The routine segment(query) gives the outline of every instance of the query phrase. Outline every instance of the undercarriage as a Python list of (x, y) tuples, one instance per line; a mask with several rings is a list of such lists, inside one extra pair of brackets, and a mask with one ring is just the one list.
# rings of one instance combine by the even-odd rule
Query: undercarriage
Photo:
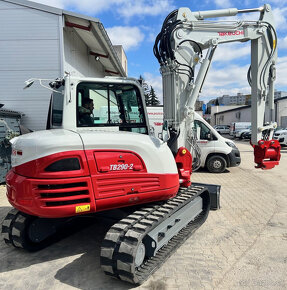
[[(165, 202), (155, 203), (143, 206), (118, 221), (109, 229), (102, 243), (101, 250), (101, 267), (107, 275), (135, 284), (141, 284), (154, 272), (161, 266), (164, 262), (207, 218), (211, 204), (209, 191), (205, 187), (194, 185), (188, 188), (181, 188), (178, 193), (177, 196)], [(2, 224), (2, 235), (6, 243), (17, 248), (22, 248), (29, 251), (36, 251), (44, 248), (64, 236), (64, 232), (67, 233), (67, 228), (73, 227), (73, 218), (66, 218), (54, 219), (40, 218), (23, 213), (13, 208), (8, 214)]]

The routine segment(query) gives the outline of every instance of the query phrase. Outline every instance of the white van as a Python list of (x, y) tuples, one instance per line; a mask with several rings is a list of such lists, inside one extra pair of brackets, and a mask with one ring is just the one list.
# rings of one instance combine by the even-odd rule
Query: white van
[[(210, 172), (219, 173), (223, 172), (228, 167), (238, 166), (241, 161), (240, 153), (238, 149), (232, 140), (227, 139), (223, 137), (208, 123), (202, 118), (199, 114), (195, 113), (195, 120), (194, 124), (198, 131), (199, 131), (197, 143), (199, 146), (201, 151), (200, 164), (201, 167), (206, 167)], [(158, 137), (162, 130), (163, 118), (163, 107), (147, 107), (149, 122), (151, 129), (156, 137)]]

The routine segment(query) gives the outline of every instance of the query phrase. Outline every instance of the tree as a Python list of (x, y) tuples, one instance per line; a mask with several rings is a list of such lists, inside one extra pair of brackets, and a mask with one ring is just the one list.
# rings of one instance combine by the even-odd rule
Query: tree
[(148, 106), (150, 102), (150, 93), (148, 85), (142, 76), (140, 74), (139, 80), (143, 89), (145, 100), (146, 105)]
[(152, 86), (150, 86), (149, 99), (149, 104), (146, 105), (152, 106), (156, 106), (160, 104), (160, 101), (158, 99)]

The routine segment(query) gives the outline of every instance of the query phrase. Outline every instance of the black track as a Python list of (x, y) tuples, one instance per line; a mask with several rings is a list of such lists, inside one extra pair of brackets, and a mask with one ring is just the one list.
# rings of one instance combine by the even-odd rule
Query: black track
[[(58, 241), (67, 236), (92, 224), (93, 220), (89, 217), (68, 218), (48, 219), (43, 218), (41, 219), (35, 216), (29, 215), (22, 212), (16, 209), (12, 209), (7, 215), (4, 220), (2, 224), (2, 237), (6, 244), (32, 252), (40, 250)], [(47, 227), (47, 223), (44, 222), (48, 220), (49, 220), (49, 225), (52, 229), (47, 228), (49, 233), (46, 237), (37, 239), (37, 231), (34, 230), (35, 234), (31, 236), (30, 231), (31, 227)], [(42, 225), (36, 221), (43, 221)]]
[(21, 248), (25, 249), (29, 251), (34, 251), (39, 250), (46, 246), (46, 243), (34, 243), (30, 240), (28, 236), (27, 229), (29, 226), (37, 217), (32, 216), (25, 214), (21, 212), (16, 209), (12, 209), (7, 215), (4, 220), (2, 226), (2, 235), (6, 244), (11, 245), (17, 248)]
[[(167, 258), (198, 228), (204, 223), (208, 215), (210, 207), (210, 199), (208, 191), (203, 187), (196, 186), (192, 186), (188, 188), (180, 189), (177, 196), (160, 205), (146, 206), (123, 219), (111, 227), (107, 233), (103, 242), (101, 250), (101, 266), (106, 274), (125, 281), (135, 284), (141, 284), (166, 261)], [(167, 218), (198, 196), (201, 196), (203, 201), (203, 209), (201, 213), (175, 236), (164, 246), (158, 251), (156, 255), (150, 258), (146, 258), (140, 267), (135, 267), (135, 258), (137, 250), (146, 235), (154, 228)]]

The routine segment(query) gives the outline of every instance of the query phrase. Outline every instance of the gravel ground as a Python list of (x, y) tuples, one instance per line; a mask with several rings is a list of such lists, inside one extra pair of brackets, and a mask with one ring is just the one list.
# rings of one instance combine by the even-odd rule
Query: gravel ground
[[(232, 168), (221, 174), (211, 174), (203, 170), (193, 174), (193, 180), (197, 182), (217, 184), (221, 184), (221, 209), (210, 213), (207, 221), (192, 237), (188, 239), (150, 279), (138, 288), (145, 289), (277, 289), (287, 289), (287, 148), (282, 149), (281, 164), (272, 170), (265, 171), (254, 168), (252, 147), (246, 142), (237, 142), (238, 146), (241, 152), (242, 162), (239, 167)], [(107, 221), (98, 218), (95, 223), (43, 250), (35, 253), (31, 253), (8, 247), (4, 242), (0, 240), (0, 289), (66, 289), (127, 289), (136, 288), (131, 285), (106, 277), (101, 270), (99, 264), (100, 243), (109, 225)], [(0, 223), (11, 208), (5, 197), (5, 187), (0, 185)]]

